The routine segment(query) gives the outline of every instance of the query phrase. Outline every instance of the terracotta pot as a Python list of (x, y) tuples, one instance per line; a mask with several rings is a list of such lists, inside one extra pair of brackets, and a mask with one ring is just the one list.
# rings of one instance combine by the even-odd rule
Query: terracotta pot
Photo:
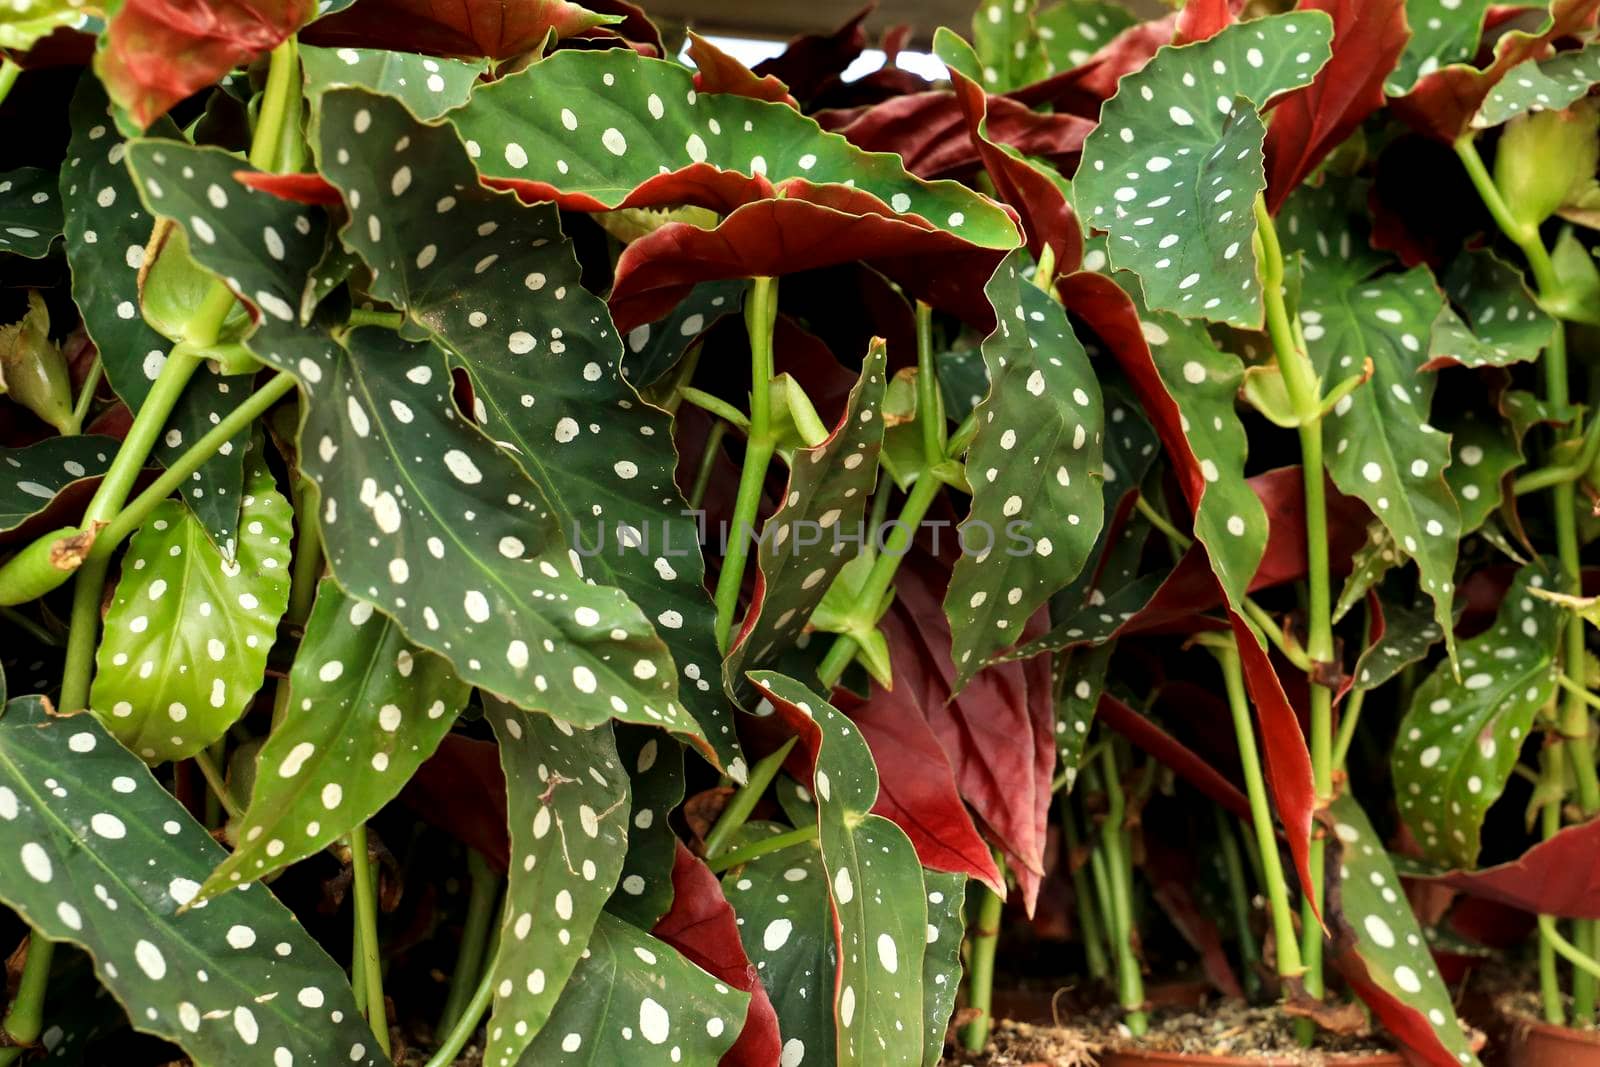
[[(1098, 1057), (1099, 1067), (1305, 1067), (1307, 1060), (1305, 1053), (1297, 1053), (1279, 1058), (1270, 1057), (1215, 1056), (1197, 1053), (1166, 1052), (1134, 1049), (1107, 1050)], [(1399, 1053), (1373, 1053), (1369, 1054), (1327, 1054), (1322, 1061), (1327, 1067), (1405, 1067), (1405, 1061)]]
[(1600, 1067), (1600, 1032), (1575, 1030), (1567, 1027), (1555, 1025), (1514, 1010), (1502, 1009), (1505, 1067)]

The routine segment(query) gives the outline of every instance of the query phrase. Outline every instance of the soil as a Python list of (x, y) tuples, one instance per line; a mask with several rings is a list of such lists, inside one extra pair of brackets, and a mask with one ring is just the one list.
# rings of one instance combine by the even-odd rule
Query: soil
[[(1521, 1015), (1534, 1020), (1543, 1020), (1543, 1001), (1539, 994), (1531, 989), (1515, 992), (1501, 993), (1495, 1000), (1496, 1005), (1509, 1014)], [(1566, 1027), (1575, 1031), (1592, 1033), (1600, 1032), (1600, 1023), (1574, 1026), (1569, 1022)], [(1563, 1001), (1570, 1017), (1571, 998), (1564, 993)]]
[(1140, 1049), (1255, 1058), (1280, 1057), (1313, 1067), (1324, 1064), (1328, 1053), (1383, 1053), (1393, 1049), (1379, 1034), (1342, 1035), (1323, 1032), (1316, 1050), (1301, 1049), (1294, 1036), (1294, 1019), (1275, 1006), (1251, 1006), (1238, 1001), (1218, 1000), (1197, 1010), (1157, 1009), (1151, 1013), (1149, 1032), (1135, 1043), (1122, 1024), (1119, 1011), (1108, 1009), (1073, 1016), (1071, 1026), (1039, 1026), (1005, 1020), (997, 1021), (989, 1046), (980, 1055), (959, 1052), (945, 1063), (967, 1067), (1087, 1067), (1097, 1062), (1097, 1051), (1134, 1043)]

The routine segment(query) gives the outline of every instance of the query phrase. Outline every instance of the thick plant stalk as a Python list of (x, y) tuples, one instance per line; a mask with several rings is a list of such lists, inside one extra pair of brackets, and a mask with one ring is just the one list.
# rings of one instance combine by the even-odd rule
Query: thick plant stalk
[(765, 477), (777, 444), (772, 433), (770, 385), (773, 375), (773, 334), (777, 309), (777, 279), (768, 277), (754, 278), (745, 311), (752, 363), (751, 410), (750, 425), (734, 508), (731, 532), (715, 592), (715, 632), (719, 649), (726, 655)]
[(1123, 1022), (1135, 1036), (1142, 1036), (1148, 1030), (1148, 1016), (1143, 1007), (1145, 1000), (1141, 964), (1134, 945), (1135, 923), (1133, 915), (1131, 839), (1126, 827), (1126, 801), (1114, 744), (1107, 744), (1101, 751), (1103, 782), (1108, 800), (1106, 816), (1101, 831), (1100, 849), (1105, 853), (1109, 879), (1107, 906), (1113, 952), (1116, 960), (1118, 998), (1123, 1011)]
[(484, 966), (485, 955), (488, 943), (493, 937), (493, 923), (498, 913), (499, 879), (482, 855), (469, 848), (467, 857), (470, 887), (467, 913), (446, 1001), (436, 1028), (437, 1032), (447, 1032), (453, 1029), (467, 1009)]
[(1234, 835), (1231, 818), (1219, 807), (1214, 807), (1213, 811), (1228, 885), (1230, 904), (1236, 929), (1245, 988), (1248, 995), (1253, 996), (1260, 991), (1260, 977), (1257, 970), (1261, 958), (1251, 925), (1250, 892), (1238, 843)]
[(1064, 793), (1060, 797), (1061, 820), (1066, 840), (1070, 872), (1079, 927), (1082, 934), (1086, 958), (1086, 964), (1090, 977), (1102, 982), (1109, 976), (1109, 967), (1104, 946), (1099, 904), (1093, 892), (1084, 864), (1073, 865), (1071, 857), (1079, 852), (1082, 842), (1077, 823), (1077, 819), (1068, 795)]
[[(992, 998), (995, 961), (1003, 901), (992, 889), (981, 887), (979, 903), (970, 938), (970, 955), (968, 977), (968, 1005), (979, 1014), (961, 1030), (961, 1045), (970, 1052), (980, 1052), (987, 1043), (992, 1023)], [(1004, 858), (996, 852), (995, 861), (1003, 879), (1005, 875)]]
[[(1456, 141), (1455, 150), (1475, 188), (1500, 230), (1521, 249), (1532, 271), (1540, 301), (1549, 301), (1560, 296), (1560, 282), (1537, 226), (1520, 222), (1501, 196), (1469, 132)], [(1577, 789), (1577, 806), (1584, 819), (1600, 811), (1600, 784), (1595, 765), (1595, 752), (1586, 703), (1577, 692), (1565, 693), (1559, 723), (1562, 742)], [(1568, 593), (1581, 593), (1580, 560), (1576, 514), (1576, 488), (1573, 480), (1563, 479), (1551, 485), (1557, 553)], [(1541, 359), (1544, 368), (1546, 400), (1559, 411), (1570, 401), (1564, 321), (1559, 323)], [(1583, 678), (1584, 621), (1574, 613), (1567, 619), (1563, 636), (1562, 670), (1572, 678)], [(1581, 1025), (1594, 1020), (1598, 988), (1593, 975), (1580, 970), (1573, 977), (1573, 1017)], [(1581, 920), (1575, 923), (1575, 941), (1586, 952), (1595, 952), (1597, 927), (1593, 921)], [(1545, 971), (1544, 962), (1555, 948), (1546, 935), (1555, 925), (1541, 922), (1541, 976)], [(1547, 988), (1544, 993), (1546, 1017), (1560, 1016), (1560, 1001)], [(1546, 837), (1560, 828), (1560, 802), (1547, 802), (1556, 813), (1554, 830), (1546, 823)], [(1573, 427), (1572, 437), (1583, 437), (1582, 425)]]
[(705, 841), (705, 855), (708, 859), (716, 857), (724, 850), (731, 839), (744, 824), (798, 740), (795, 736), (757, 763), (751, 771), (747, 780), (727, 803)]
[(440, 1045), (424, 1067), (451, 1067), (472, 1036), (494, 996), (493, 970), (486, 968), (464, 1009), (460, 1014)]
[(348, 840), (351, 852), (356, 941), (360, 953), (352, 965), (362, 973), (361, 987), (356, 992), (365, 996), (365, 1009), (375, 1037), (386, 1055), (390, 1050), (386, 1002), (383, 994), (380, 949), (377, 928), (376, 888), (367, 848), (367, 835), (365, 823), (351, 829)]

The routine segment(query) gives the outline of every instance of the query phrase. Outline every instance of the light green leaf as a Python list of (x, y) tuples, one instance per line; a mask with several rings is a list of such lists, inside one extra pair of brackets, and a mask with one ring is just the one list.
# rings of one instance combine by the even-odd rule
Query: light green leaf
[(122, 743), (152, 764), (187, 758), (218, 740), (243, 713), (261, 687), (268, 655), (289, 596), (292, 513), (266, 466), (259, 443), (251, 446), (241, 542), (235, 560), (225, 560), (198, 521), (175, 500), (161, 503), (131, 539), (96, 656), (97, 669), (90, 693), (91, 707)]
[(943, 1055), (946, 1034), (962, 978), (961, 948), (965, 932), (964, 901), (968, 880), (965, 874), (940, 872), (924, 869), (923, 876), (927, 892), (928, 917), (927, 944), (923, 962), (923, 990), (925, 1025), (923, 1067), (938, 1067)]
[(7, 5), (0, 13), (0, 47), (8, 51), (24, 52), (59, 28), (86, 28), (92, 20), (85, 0), (35, 0), (31, 3)]
[(273, 895), (258, 886), (183, 910), (224, 852), (171, 794), (91, 716), (55, 717), (39, 697), (11, 700), (0, 720), (0, 819), (5, 819), (8, 862), (0, 866), (0, 897), (45, 937), (80, 945), (93, 956), (98, 976), (122, 1004), (135, 1027), (177, 1044), (200, 1067), (226, 1067), (244, 1062), (337, 1066), (386, 1063), (358, 1009), (342, 970)]
[(1019, 249), (1002, 263), (986, 288), (998, 324), (982, 345), (991, 384), (987, 398), (975, 410), (979, 428), (966, 457), (967, 477), (974, 490), (970, 510), (960, 529), (977, 554), (964, 550), (954, 569), (943, 606), (951, 625), (956, 692), (997, 655), (1020, 640), (1027, 620), (1080, 573), (1103, 523), (1104, 410), (1097, 377), (1060, 304), (1017, 275), (1027, 254)]
[(201, 899), (262, 878), (323, 849), (372, 816), (397, 795), (419, 765), (433, 753), (467, 701), (468, 691), (442, 658), (411, 645), (394, 622), (363, 601), (347, 596), (331, 578), (322, 580), (290, 675), (290, 700), (284, 720), (276, 725), (260, 750), (250, 803), (238, 823), (238, 847), (202, 886)]
[(1102, 0), (1063, 0), (1038, 12), (1036, 16), (1039, 36), (1053, 72), (1061, 72), (1081, 65), (1123, 31), (1135, 24), (1135, 16), (1123, 5)]
[(116, 439), (98, 434), (50, 437), (25, 447), (0, 449), (0, 533), (16, 529), (33, 516), (41, 514), (62, 491), (79, 482), (99, 477), (106, 471), (120, 444)]
[(1558, 607), (1530, 593), (1545, 585), (1542, 566), (1536, 563), (1520, 571), (1505, 595), (1493, 628), (1459, 646), (1460, 681), (1444, 662), (1418, 687), (1401, 723), (1391, 761), (1401, 813), (1429, 860), (1470, 869), (1476, 863), (1482, 819), (1509, 779), (1535, 715), (1551, 698), (1556, 687), (1556, 655), (1562, 618)]
[[(627, 848), (629, 812), (629, 776), (619, 763), (611, 724), (582, 731), (555, 717), (528, 714), (485, 695), (485, 712), (499, 739), (501, 763), (508, 786), (508, 820), (511, 833), (509, 875), (498, 944), (491, 966), (496, 988), (484, 1058), (485, 1063), (516, 1063), (545, 1025), (581, 957), (594, 949), (590, 934), (618, 880)], [(586, 1029), (585, 1038), (592, 1043), (600, 1033)], [(581, 1063), (609, 1062), (586, 1057)]]
[(372, 49), (344, 48), (330, 49), (301, 45), (299, 54), (306, 92), (313, 114), (317, 112), (317, 99), (329, 88), (342, 85), (362, 86), (375, 92), (402, 100), (413, 113), (422, 118), (434, 118), (466, 102), (477, 80), (489, 68), (486, 60), (465, 61)]
[(1207, 40), (1180, 47), (1165, 47), (1140, 70), (1121, 79), (1117, 94), (1102, 107), (1101, 121), (1087, 139), (1074, 185), (1080, 210), (1094, 227), (1109, 232), (1108, 250), (1112, 266), (1137, 272), (1149, 307), (1250, 328), (1260, 327), (1263, 313), (1255, 250), (1254, 198), (1264, 189), (1263, 150), (1265, 127), (1257, 111), (1278, 95), (1307, 84), (1330, 56), (1331, 20), (1320, 11), (1272, 16), (1230, 26)]
[(1591, 87), (1600, 80), (1600, 46), (1592, 43), (1583, 48), (1562, 52), (1543, 60), (1528, 60), (1512, 68), (1490, 91), (1471, 123), (1473, 129), (1484, 129), (1500, 125), (1519, 115), (1546, 109), (1562, 109), (1585, 96)]
[(1036, 0), (988, 0), (977, 8), (972, 18), (973, 48), (979, 62), (979, 70), (970, 73), (989, 93), (1003, 93), (1039, 80), (1050, 73), (1050, 60), (1044, 49), (1044, 40), (1036, 26)]

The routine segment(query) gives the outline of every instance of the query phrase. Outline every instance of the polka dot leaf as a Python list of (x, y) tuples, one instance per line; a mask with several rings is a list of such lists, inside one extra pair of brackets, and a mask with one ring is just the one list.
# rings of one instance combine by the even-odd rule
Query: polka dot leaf
[(1428, 370), (1447, 365), (1478, 367), (1535, 361), (1553, 336), (1555, 322), (1539, 305), (1518, 270), (1488, 250), (1463, 252), (1453, 263), (1443, 282), (1454, 307), (1446, 306), (1434, 324), (1429, 350)]
[(1460, 509), (1463, 535), (1477, 531), (1499, 509), (1505, 494), (1504, 478), (1523, 463), (1522, 452), (1504, 424), (1480, 418), (1469, 410), (1448, 420), (1444, 427), (1450, 437), (1453, 460), (1444, 475)]
[(1493, 627), (1459, 646), (1460, 680), (1446, 663), (1440, 663), (1418, 688), (1402, 720), (1391, 760), (1401, 814), (1429, 860), (1452, 866), (1473, 868), (1479, 851), (1479, 832), (1486, 811), (1501, 793), (1514, 768), (1535, 715), (1553, 697), (1557, 674), (1555, 659), (1562, 617), (1560, 608), (1530, 593), (1547, 583), (1541, 565), (1534, 564), (1522, 569), (1505, 595)]
[(200, 900), (266, 876), (318, 852), (372, 816), (396, 796), (418, 766), (433, 753), (466, 702), (468, 692), (444, 659), (410, 644), (394, 622), (363, 601), (350, 597), (331, 579), (322, 580), (291, 671), (289, 709), (260, 749), (250, 803), (238, 822), (236, 850), (205, 880)]
[[(819, 848), (811, 841), (760, 856), (730, 871), (722, 883), (723, 892), (738, 916), (740, 940), (777, 1012), (785, 1061), (793, 1064), (830, 1062), (836, 1042), (833, 982), (839, 956), (833, 935), (827, 872)], [(769, 821), (747, 823), (735, 845), (748, 845), (791, 829)], [(815, 820), (814, 809), (803, 813)]]
[(641, 324), (628, 332), (625, 339), (624, 376), (638, 388), (648, 387), (664, 376), (712, 325), (724, 315), (739, 313), (747, 284), (743, 279), (700, 283), (663, 319), (653, 323)]
[(747, 669), (773, 666), (794, 644), (845, 564), (856, 556), (845, 536), (855, 537), (863, 528), (867, 503), (876, 482), (884, 429), (881, 409), (887, 386), (885, 346), (876, 340), (869, 350), (836, 427), (824, 442), (812, 448), (796, 448), (781, 506), (765, 522), (755, 554), (759, 568), (758, 594), (735, 638), (724, 667), (725, 684), (749, 706), (750, 688), (743, 675)]
[(1065, 683), (1056, 701), (1054, 726), (1060, 774), (1065, 775), (1064, 791), (1070, 792), (1075, 782), (1100, 696), (1104, 690), (1109, 663), (1115, 647), (1113, 641), (1073, 650), (1069, 656), (1061, 657), (1058, 669), (1066, 672)]
[(34, 516), (44, 513), (62, 492), (72, 485), (97, 478), (105, 472), (120, 443), (115, 438), (98, 435), (50, 437), (25, 447), (0, 449), (0, 533), (17, 528)]
[(1593, 85), (1600, 80), (1600, 45), (1592, 43), (1583, 48), (1560, 53), (1547, 59), (1525, 61), (1510, 69), (1488, 94), (1472, 120), (1472, 128), (1483, 129), (1500, 125), (1519, 115), (1545, 109), (1562, 109), (1585, 96)]
[(1406, 19), (1412, 34), (1395, 70), (1386, 78), (1385, 89), (1390, 96), (1403, 95), (1415, 87), (1418, 81), (1442, 67), (1471, 61), (1478, 49), (1489, 0), (1406, 0)]
[(39, 168), (27, 167), (0, 174), (0, 251), (37, 259), (47, 255), (52, 244), (62, 231), (63, 215), (56, 177), (53, 173)]
[(1423, 590), (1434, 600), (1437, 619), (1451, 648), (1453, 580), (1462, 523), (1457, 505), (1443, 472), (1451, 458), (1449, 438), (1428, 422), (1436, 376), (1418, 372), (1425, 361), (1431, 327), (1443, 306), (1443, 298), (1425, 265), (1400, 274), (1384, 274), (1364, 281), (1308, 270), (1303, 279), (1299, 316), (1309, 355), (1323, 382), (1337, 381), (1359, 371), (1366, 360), (1372, 364), (1372, 378), (1338, 400), (1325, 422), (1326, 466), (1335, 484), (1343, 493), (1360, 498), (1392, 533), (1398, 546), (1419, 565)]
[[(953, 181), (925, 182), (908, 174), (895, 154), (863, 152), (788, 106), (730, 94), (697, 94), (689, 68), (618, 49), (603, 52), (564, 50), (477, 91), (468, 104), (450, 115), (485, 176), (530, 183), (524, 192), (540, 199), (559, 199), (562, 206), (590, 210), (692, 203), (720, 211), (777, 194), (804, 199), (808, 185), (851, 184), (899, 215), (916, 215), (983, 248), (1008, 249), (1017, 244), (1016, 228), (1001, 207)], [(702, 163), (718, 172), (714, 180), (680, 178), (680, 172)]]
[(1135, 24), (1135, 17), (1122, 5), (1101, 0), (1062, 0), (1037, 13), (1038, 33), (1053, 72), (1061, 72), (1081, 65), (1123, 31)]
[(1362, 651), (1354, 670), (1356, 688), (1366, 690), (1376, 689), (1394, 677), (1404, 668), (1423, 659), (1442, 638), (1442, 632), (1432, 615), (1431, 604), (1409, 606), (1382, 598), (1381, 603), (1384, 627), (1382, 636)]
[[(582, 731), (553, 716), (534, 716), (486, 695), (485, 715), (495, 730), (506, 780), (511, 849), (508, 879), (498, 944), (491, 965), (496, 988), (483, 1063), (508, 1067), (517, 1063), (556, 1008), (557, 1000), (590, 943), (591, 933), (617, 883), (627, 849), (629, 814), (629, 775), (620, 763), (610, 724)], [(537, 1056), (527, 1062), (550, 1062)], [(581, 1062), (622, 1062), (585, 1059)]]
[(1336, 932), (1336, 943), (1350, 945), (1340, 967), (1375, 1014), (1401, 1044), (1430, 1063), (1477, 1064), (1469, 1039), (1456, 1017), (1451, 992), (1439, 975), (1428, 946), (1382, 841), (1355, 799), (1346, 792), (1329, 806), (1335, 833), (1330, 851), (1329, 870), (1338, 872), (1338, 889), (1329, 889), (1329, 927)]
[(1352, 555), (1351, 569), (1342, 586), (1332, 612), (1332, 622), (1337, 623), (1351, 610), (1363, 602), (1369, 590), (1377, 586), (1392, 569), (1405, 563), (1405, 557), (1396, 548), (1393, 534), (1380, 522), (1375, 520), (1368, 525), (1366, 540)]
[(879, 777), (866, 741), (843, 714), (796, 681), (768, 670), (749, 675), (771, 701), (783, 722), (797, 733), (813, 764), (811, 790), (814, 796), (823, 868), (831, 894), (840, 962), (833, 1004), (837, 1029), (835, 1062), (841, 1066), (912, 1062), (922, 1055), (924, 1033), (922, 963), (926, 944), (927, 910), (921, 867), (910, 839), (891, 820), (870, 813), (878, 794)]
[(608, 910), (642, 929), (650, 929), (672, 906), (674, 895), (672, 876), (678, 840), (669, 822), (669, 815), (682, 801), (685, 793), (683, 747), (648, 728), (621, 726), (616, 729), (616, 744), (621, 765), (630, 773), (632, 805), (627, 850), (617, 891), (606, 905)]
[[(717, 1063), (738, 1037), (748, 1008), (749, 995), (710, 976), (666, 943), (609, 914), (601, 912), (587, 948), (544, 1029), (533, 1040), (521, 1063), (555, 1067), (625, 1064), (648, 1067)], [(483, 1061), (489, 1067), (510, 1067), (491, 1055)]]
[(277, 489), (257, 444), (250, 449), (248, 478), (241, 516), (243, 531), (236, 558), (228, 561), (210, 541), (200, 523), (176, 501), (162, 502), (131, 538), (97, 652), (90, 706), (122, 744), (152, 764), (188, 758), (217, 741), (244, 712), (262, 685), (268, 656), (289, 597), (292, 509)]
[(988, 93), (1004, 93), (1039, 80), (1050, 73), (1050, 61), (1036, 23), (1038, 0), (989, 0), (978, 7), (972, 18), (973, 45), (980, 71), (973, 74)]
[(967, 884), (966, 874), (923, 870), (928, 907), (927, 944), (923, 959), (924, 1040), (923, 1067), (938, 1067), (942, 1058), (948, 1026), (954, 1011), (956, 996), (963, 975), (961, 951), (965, 930), (964, 902)]
[[(250, 189), (233, 177), (241, 163), (221, 150), (147, 140), (131, 147), (129, 156), (151, 201), (188, 225), (198, 218), (217, 240), (193, 242), (196, 258), (264, 310), (248, 345), (265, 363), (298, 376), (301, 389), (300, 463), (317, 488), (322, 538), (333, 575), (346, 589), (395, 619), (410, 641), (448, 657), (460, 678), (535, 710), (559, 709), (571, 721), (593, 724), (612, 718), (664, 726), (704, 744), (702, 730), (676, 702), (672, 659), (637, 606), (615, 587), (587, 583), (542, 492), (512, 456), (456, 411), (446, 354), (431, 343), (412, 343), (383, 328), (362, 328), (334, 336), (329, 322), (300, 327), (293, 311), (312, 265), (322, 258), (325, 236), (299, 206)], [(231, 205), (225, 213), (213, 208), (207, 189), (224, 188)], [(285, 257), (261, 254), (268, 243)]]
[(957, 692), (994, 657), (1020, 640), (1025, 621), (1080, 573), (1103, 525), (1104, 409), (1097, 377), (1060, 304), (1018, 275), (1026, 254), (1019, 250), (1001, 264), (986, 289), (996, 314), (996, 327), (981, 345), (990, 380), (989, 394), (975, 410), (978, 430), (966, 455), (966, 474), (973, 491), (970, 509), (960, 529), (965, 547), (950, 580), (943, 607), (951, 625)]
[[(352, 209), (341, 238), (374, 269), (373, 294), (405, 309), (414, 328), (425, 333), (472, 382), (476, 420), (490, 438), (506, 447), (548, 501), (554, 522), (579, 554), (586, 577), (621, 589), (650, 619), (678, 665), (683, 703), (711, 739), (724, 766), (740, 758), (729, 709), (715, 684), (718, 656), (696, 525), (674, 481), (676, 458), (669, 415), (645, 403), (619, 373), (623, 347), (604, 304), (580, 285), (580, 268), (552, 205), (530, 206), (479, 185), (471, 162), (452, 127), (419, 124), (399, 102), (357, 90), (336, 90), (322, 98), (322, 166)], [(634, 666), (634, 683), (670, 684), (672, 670), (645, 659)], [(389, 151), (340, 153), (351, 137), (389, 147)]]
[(47, 938), (79, 945), (93, 957), (97, 978), (125, 1008), (133, 1027), (175, 1043), (200, 1067), (248, 1062), (287, 1067), (345, 1067), (385, 1063), (342, 971), (276, 897), (258, 886), (183, 910), (224, 852), (171, 794), (90, 715), (59, 717), (38, 697), (11, 700), (0, 723), (0, 820), (4, 820), (10, 862), (0, 866), (0, 898)]
[(1309, 11), (1272, 16), (1230, 26), (1206, 41), (1163, 49), (1140, 70), (1121, 79), (1117, 94), (1103, 105), (1100, 124), (1087, 138), (1074, 186), (1079, 208), (1092, 227), (1108, 232), (1111, 265), (1138, 273), (1149, 308), (1251, 328), (1261, 326), (1263, 311), (1253, 241), (1256, 235), (1253, 200), (1264, 189), (1263, 150), (1265, 127), (1257, 111), (1278, 96), (1308, 83), (1330, 56), (1331, 22), (1323, 12)]
[[(104, 92), (95, 77), (83, 77), (70, 105), (71, 138), (61, 171), (60, 186), (65, 207), (64, 235), (74, 300), (101, 357), (108, 383), (132, 410), (138, 410), (164, 366), (172, 343), (142, 320), (138, 277), (155, 221), (143, 208), (126, 165), (127, 143), (118, 136)], [(246, 437), (243, 431), (206, 462), (179, 495), (225, 554), (231, 556), (236, 539)], [(179, 402), (151, 454), (161, 463), (181, 454), (251, 393), (247, 375), (224, 376), (202, 363)], [(177, 131), (165, 120), (156, 128)]]
[(348, 47), (335, 49), (301, 46), (299, 53), (306, 94), (316, 109), (315, 100), (328, 88), (340, 85), (357, 85), (402, 100), (413, 113), (424, 118), (434, 118), (466, 102), (477, 80), (488, 68), (487, 62), (436, 58), (412, 53)]

